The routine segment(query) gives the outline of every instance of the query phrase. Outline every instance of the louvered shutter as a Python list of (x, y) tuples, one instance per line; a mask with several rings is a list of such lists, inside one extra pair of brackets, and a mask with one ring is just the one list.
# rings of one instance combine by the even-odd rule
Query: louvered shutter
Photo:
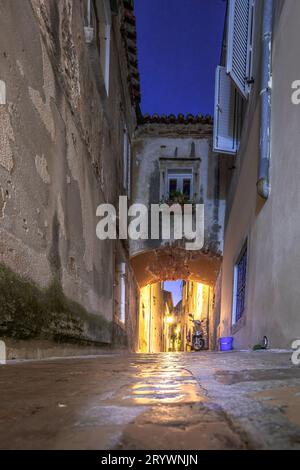
[(249, 79), (250, 67), (251, 46), (252, 14), (253, 0), (229, 0), (228, 36), (227, 45), (227, 72), (231, 77), (237, 87), (244, 97), (247, 97), (249, 92), (249, 87), (247, 81)]
[(226, 71), (225, 67), (218, 66), (216, 72), (215, 95), (215, 105), (214, 128), (214, 152), (234, 154), (237, 153), (239, 133), (239, 108), (240, 102), (238, 93)]

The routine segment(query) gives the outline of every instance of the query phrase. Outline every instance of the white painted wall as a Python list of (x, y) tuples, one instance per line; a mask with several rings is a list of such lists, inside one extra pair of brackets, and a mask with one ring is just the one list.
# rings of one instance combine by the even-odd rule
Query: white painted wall
[[(259, 141), (259, 120), (258, 87), (249, 103), (249, 112), (238, 158), (239, 176), (226, 230), (223, 271), (221, 321), (221, 337), (232, 333), (231, 326), (233, 275), (233, 266), (247, 236), (249, 240), (249, 254), (246, 310), (244, 319), (245, 325), (235, 334), (235, 347), (251, 347), (260, 341), (265, 334), (269, 339), (270, 347), (290, 347), (293, 340), (300, 337), (300, 252), (299, 248), (300, 232), (300, 160), (299, 156), (300, 140), (300, 106), (296, 106), (291, 103), (291, 85), (293, 81), (300, 78), (300, 32), (299, 28), (300, 8), (300, 0), (290, 0), (283, 3), (279, 0), (274, 1), (273, 85), (272, 101), (271, 158), (270, 176), (271, 180), (271, 194), (269, 199), (264, 205), (257, 197), (256, 188)], [(259, 80), (259, 69), (257, 65), (255, 75)]]

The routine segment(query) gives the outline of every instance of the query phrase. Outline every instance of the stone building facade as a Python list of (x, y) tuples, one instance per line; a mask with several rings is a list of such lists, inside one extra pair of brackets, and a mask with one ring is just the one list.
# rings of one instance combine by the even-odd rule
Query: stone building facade
[(156, 353), (164, 351), (164, 317), (166, 308), (165, 305), (165, 298), (163, 286), (163, 283), (156, 283), (154, 284), (148, 285), (141, 289), (140, 298), (139, 323), (139, 330), (138, 347), (137, 351), (143, 353)]
[[(231, 114), (223, 113), (219, 126), (215, 131), (215, 142), (221, 151), (232, 153), (226, 157), (232, 161), (233, 171), (227, 203), (222, 280), (216, 293), (216, 304), (220, 304), (220, 336), (234, 336), (234, 348), (246, 348), (263, 343), (263, 338), (267, 337), (270, 348), (290, 348), (293, 341), (300, 336), (299, 301), (300, 263), (298, 245), (300, 223), (297, 209), (300, 203), (299, 177), (300, 167), (298, 151), (300, 143), (299, 125), (300, 107), (292, 102), (292, 94), (296, 92), (300, 74), (299, 55), (299, 31), (300, 1), (269, 0), (244, 2), (247, 7), (244, 11), (238, 9), (238, 3), (229, 0), (221, 70), (223, 81), (218, 81), (223, 93), (216, 99), (216, 123), (220, 117), (218, 109), (228, 103)], [(232, 133), (234, 111), (232, 97), (237, 95), (243, 104), (243, 126), (237, 133)], [(239, 57), (247, 57), (246, 63), (237, 64), (234, 59), (237, 51), (232, 48), (239, 46)], [(237, 43), (233, 36), (241, 32), (238, 25), (247, 25)], [(227, 134), (223, 131), (228, 123)], [(240, 68), (246, 67), (245, 73)]]
[(223, 250), (223, 234), (225, 211), (226, 187), (230, 162), (222, 156), (214, 155), (212, 151), (212, 119), (208, 116), (155, 116), (145, 116), (134, 135), (132, 146), (132, 174), (133, 178), (132, 199), (135, 203), (143, 204), (149, 207), (153, 204), (171, 204), (175, 201), (170, 197), (174, 187), (176, 195), (185, 196), (187, 201), (204, 205), (204, 247), (200, 250), (191, 251), (185, 250), (185, 240), (138, 240), (130, 243), (130, 253), (139, 286), (163, 280), (190, 279), (214, 286), (219, 271)]
[(136, 56), (135, 18), (131, 1), (87, 0), (62, 0), (58, 1), (38, 0), (13, 1), (0, 0), (0, 79), (6, 95), (0, 106), (0, 259), (1, 266), (0, 287), (0, 335), (14, 338), (33, 339), (38, 337), (111, 344), (113, 337), (117, 344), (127, 343), (126, 327), (133, 350), (138, 311), (138, 288), (130, 266), (128, 246), (113, 240), (101, 241), (96, 238), (96, 208), (103, 202), (117, 204), (119, 195), (130, 194), (130, 140), (136, 125), (136, 110), (139, 100), (139, 80)]

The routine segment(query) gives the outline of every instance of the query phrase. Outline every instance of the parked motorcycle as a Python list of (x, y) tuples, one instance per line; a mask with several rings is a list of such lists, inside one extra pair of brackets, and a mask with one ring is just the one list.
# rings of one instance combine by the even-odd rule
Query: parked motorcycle
[(193, 324), (192, 345), (192, 350), (197, 351), (203, 350), (205, 347), (205, 342), (203, 336), (203, 331), (201, 323), (201, 321), (197, 320), (194, 319), (193, 315), (189, 314), (190, 320)]

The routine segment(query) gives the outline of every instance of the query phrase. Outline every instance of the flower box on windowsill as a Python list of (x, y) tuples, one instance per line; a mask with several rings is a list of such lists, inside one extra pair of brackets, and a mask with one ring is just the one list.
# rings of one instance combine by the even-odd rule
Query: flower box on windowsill
[(160, 205), (165, 204), (169, 205), (170, 206), (178, 204), (179, 205), (180, 205), (183, 209), (185, 205), (192, 205), (194, 211), (195, 206), (195, 202), (191, 201), (187, 196), (186, 197), (183, 193), (177, 192), (175, 193), (167, 199), (162, 199), (162, 201), (160, 201)]

